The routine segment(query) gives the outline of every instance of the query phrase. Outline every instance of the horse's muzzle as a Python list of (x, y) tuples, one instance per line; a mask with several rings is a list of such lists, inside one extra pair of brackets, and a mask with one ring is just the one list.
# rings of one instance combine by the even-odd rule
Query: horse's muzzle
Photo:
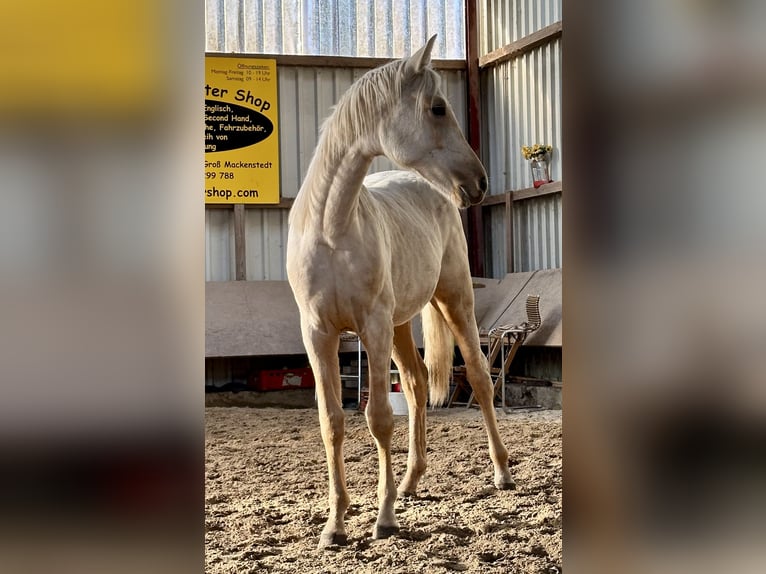
[(477, 188), (470, 190), (466, 185), (459, 185), (460, 194), (462, 201), (461, 207), (466, 208), (472, 205), (480, 204), (484, 198), (486, 192), (487, 186), (486, 178), (483, 177), (479, 180)]

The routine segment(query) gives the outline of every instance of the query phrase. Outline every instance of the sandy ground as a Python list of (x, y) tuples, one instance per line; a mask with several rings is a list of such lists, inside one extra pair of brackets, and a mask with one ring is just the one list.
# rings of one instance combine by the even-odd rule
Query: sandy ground
[[(348, 546), (319, 551), (315, 548), (327, 515), (327, 471), (316, 411), (311, 409), (212, 407), (206, 408), (206, 573), (285, 572), (314, 573), (334, 572), (353, 573), (440, 573), (452, 571), (551, 574), (561, 572), (561, 411), (516, 412), (498, 415), (500, 430), (510, 453), (510, 467), (518, 489), (499, 492), (492, 487), (492, 468), (481, 418), (478, 410), (444, 409), (428, 412), (428, 469), (420, 484), (417, 498), (399, 499), (395, 505), (402, 532), (386, 540), (373, 540), (370, 535), (376, 516), (377, 455), (363, 415), (347, 410), (345, 454), (348, 489), (352, 504), (347, 515)], [(393, 443), (394, 471), (399, 481), (406, 465), (407, 419), (397, 416)]]

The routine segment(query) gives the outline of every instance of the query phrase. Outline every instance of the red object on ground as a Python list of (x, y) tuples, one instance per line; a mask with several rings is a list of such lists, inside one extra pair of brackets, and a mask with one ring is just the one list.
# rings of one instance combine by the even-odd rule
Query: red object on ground
[(286, 390), (302, 388), (313, 388), (315, 384), (313, 373), (310, 368), (298, 368), (296, 369), (264, 370), (260, 372), (256, 386), (258, 391)]

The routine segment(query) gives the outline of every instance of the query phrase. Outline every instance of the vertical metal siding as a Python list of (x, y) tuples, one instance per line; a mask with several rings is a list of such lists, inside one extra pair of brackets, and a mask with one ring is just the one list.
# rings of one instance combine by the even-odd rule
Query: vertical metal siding
[(562, 264), (562, 246), (561, 227), (562, 223), (561, 194), (554, 194), (515, 202), (513, 216), (513, 262), (515, 267), (511, 270), (507, 269), (507, 263), (504, 221), (505, 205), (495, 205), (485, 210), (487, 256), (489, 260), (488, 271), (492, 277), (499, 278), (510, 272), (522, 272), (542, 269), (559, 268)]
[(246, 280), (286, 280), (285, 261), (287, 237), (287, 223), (289, 211), (285, 209), (247, 209), (245, 219), (246, 263)]
[(522, 155), (521, 146), (537, 143), (546, 143), (553, 146), (551, 161), (551, 176), (553, 180), (561, 180), (561, 87), (560, 40), (556, 40), (516, 59), (494, 66), (485, 72), (482, 80), (485, 106), (484, 127), (484, 160), (490, 176), (491, 194), (498, 194), (511, 189), (515, 190), (531, 187), (532, 181), (529, 163)]
[[(285, 259), (287, 236), (287, 222), (289, 211), (285, 209), (245, 209), (246, 280), (286, 280)], [(206, 214), (206, 281), (226, 281), (233, 280), (235, 276), (233, 213), (232, 209), (207, 209)]]
[(484, 0), (479, 4), (480, 28), (481, 32), (480, 47), (481, 54), (486, 54), (507, 44), (520, 39), (530, 34), (562, 19), (562, 0)]
[(398, 57), (412, 52), (424, 44), (432, 34), (439, 34), (433, 53), (436, 58), (461, 59), (465, 57), (464, 0), (377, 0), (363, 3), (345, 0), (206, 0), (206, 50), (213, 52), (333, 55), (368, 57)]
[[(557, 39), (521, 56), (483, 71), (481, 80), (483, 104), (482, 157), (490, 178), (490, 194), (501, 194), (509, 190), (517, 190), (532, 187), (532, 179), (528, 161), (523, 158), (521, 146), (544, 142), (553, 146), (551, 161), (551, 179), (561, 181), (561, 40)], [(495, 277), (501, 277), (508, 271), (527, 271), (561, 266), (561, 194), (514, 202), (514, 270), (506, 270), (504, 206), (488, 208), (487, 254), (488, 268)], [(481, 51), (487, 53), (561, 20), (561, 0), (485, 0), (480, 3)]]
[(515, 202), (514, 207), (513, 227), (514, 233), (514, 271), (517, 272), (541, 269), (558, 268), (562, 266), (562, 199), (561, 194), (554, 194)]
[(205, 281), (227, 281), (234, 279), (234, 254), (233, 211), (228, 209), (207, 209), (205, 213), (205, 244), (206, 248), (205, 267)]
[(489, 259), (487, 268), (487, 272), (491, 277), (502, 278), (508, 273), (507, 266), (506, 246), (504, 220), (505, 212), (505, 204), (492, 206), (485, 210), (485, 228), (487, 237), (485, 237), (485, 246), (487, 246)]

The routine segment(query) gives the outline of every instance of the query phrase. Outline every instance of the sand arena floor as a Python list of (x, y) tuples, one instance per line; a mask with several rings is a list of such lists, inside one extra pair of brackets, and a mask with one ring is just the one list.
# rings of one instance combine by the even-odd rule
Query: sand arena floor
[[(347, 479), (351, 505), (346, 518), (349, 545), (320, 551), (315, 548), (327, 515), (327, 470), (316, 410), (230, 407), (207, 407), (206, 416), (206, 573), (284, 572), (311, 573), (329, 572), (362, 573), (512, 572), (542, 574), (561, 572), (562, 455), (561, 411), (499, 413), (499, 428), (510, 453), (510, 468), (518, 488), (513, 491), (496, 491), (492, 485), (492, 470), (480, 411), (461, 408), (430, 411), (427, 416), (428, 469), (420, 484), (417, 498), (399, 499), (395, 506), (402, 532), (386, 540), (370, 539), (376, 515), (377, 454), (362, 413), (347, 411), (345, 453)], [(394, 471), (398, 481), (404, 473), (407, 453), (407, 417), (396, 417), (393, 444)]]

